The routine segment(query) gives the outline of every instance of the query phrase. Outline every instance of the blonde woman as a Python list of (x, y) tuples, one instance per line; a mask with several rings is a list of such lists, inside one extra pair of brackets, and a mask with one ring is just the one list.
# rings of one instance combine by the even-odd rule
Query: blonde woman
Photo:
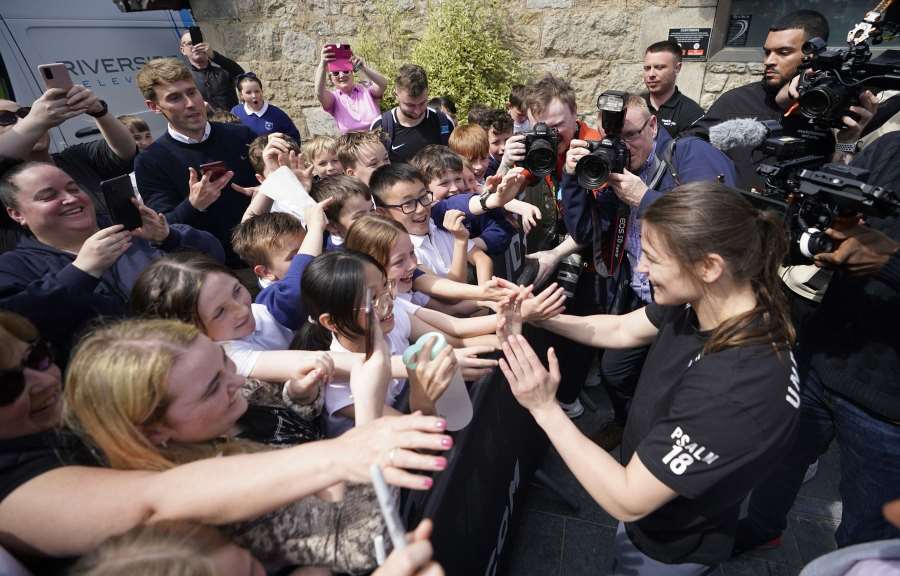
[(371, 463), (383, 465), (386, 479), (392, 484), (417, 489), (429, 489), (433, 480), (403, 470), (439, 470), (445, 459), (414, 453), (419, 449), (443, 451), (453, 444), (450, 437), (442, 434), (446, 424), (439, 418), (420, 416), (385, 418), (353, 430), (338, 439), (314, 442), (291, 448), (200, 460), (176, 466), (172, 462), (151, 472), (102, 468), (59, 432), (62, 393), (61, 374), (35, 328), (21, 316), (0, 311), (0, 372), (3, 382), (0, 397), (0, 545), (14, 553), (45, 557), (70, 557), (87, 553), (108, 538), (142, 524), (184, 519), (218, 526), (257, 518), (341, 481), (367, 482)]
[[(246, 430), (243, 418), (249, 406), (242, 393), (245, 382), (221, 347), (203, 334), (196, 326), (172, 320), (128, 320), (94, 331), (79, 344), (66, 375), (66, 423), (96, 448), (112, 468), (143, 470), (163, 470), (179, 464), (213, 456), (266, 450), (265, 444), (237, 437), (242, 435), (264, 441), (272, 434), (281, 434), (282, 422), (271, 422), (271, 430)], [(293, 565), (324, 566), (340, 572), (359, 573), (376, 567), (372, 538), (385, 530), (370, 486), (349, 486), (320, 491), (317, 498), (306, 498), (257, 519), (223, 526), (223, 531), (249, 550), (271, 570)], [(363, 372), (374, 366), (371, 381), (385, 378), (390, 360), (386, 353), (372, 355), (374, 360), (363, 365)]]

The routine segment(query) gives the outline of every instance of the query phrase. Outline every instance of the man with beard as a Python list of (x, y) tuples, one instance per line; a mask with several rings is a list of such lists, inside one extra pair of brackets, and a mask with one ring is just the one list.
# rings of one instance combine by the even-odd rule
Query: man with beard
[[(706, 115), (695, 124), (696, 129), (707, 133), (709, 128), (727, 120), (738, 118), (754, 118), (760, 121), (771, 120), (781, 120), (785, 110), (776, 102), (776, 95), (796, 74), (803, 57), (802, 44), (812, 37), (819, 37), (827, 41), (829, 34), (829, 24), (821, 13), (811, 10), (799, 10), (785, 16), (774, 23), (770, 28), (763, 47), (765, 72), (761, 82), (754, 82), (731, 90), (721, 95), (710, 107)], [(735, 163), (739, 187), (746, 189), (753, 187), (763, 190), (762, 181), (755, 171), (755, 166), (763, 161), (763, 156), (749, 147), (739, 147), (726, 152)]]
[(381, 128), (386, 136), (386, 145), (391, 163), (407, 163), (416, 153), (429, 144), (437, 144), (448, 145), (449, 138), (454, 126), (452, 122), (446, 115), (427, 106), (429, 98), (427, 76), (425, 70), (418, 65), (406, 64), (401, 67), (395, 79), (395, 95), (398, 106), (384, 113), (371, 124), (371, 130)]

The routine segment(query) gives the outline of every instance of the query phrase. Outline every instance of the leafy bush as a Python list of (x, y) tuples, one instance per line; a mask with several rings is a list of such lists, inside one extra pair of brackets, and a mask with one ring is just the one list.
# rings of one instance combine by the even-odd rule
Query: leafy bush
[(422, 66), (427, 71), (431, 96), (450, 95), (456, 103), (459, 118), (464, 118), (472, 104), (480, 103), (501, 108), (507, 100), (511, 86), (522, 78), (522, 67), (518, 57), (503, 44), (509, 33), (501, 24), (509, 15), (501, 8), (496, 0), (473, 2), (469, 0), (443, 0), (429, 2), (428, 20), (424, 34), (412, 52), (412, 61)]
[(501, 108), (507, 100), (511, 85), (521, 81), (524, 76), (521, 63), (517, 55), (503, 43), (509, 33), (502, 24), (508, 16), (497, 0), (430, 0), (427, 7), (427, 25), (418, 42), (409, 28), (403, 25), (407, 20), (396, 2), (378, 0), (370, 26), (360, 35), (355, 50), (373, 66), (389, 79), (389, 86), (381, 105), (385, 110), (396, 105), (393, 93), (393, 78), (401, 65), (412, 62), (421, 65), (428, 74), (430, 96), (450, 96), (456, 103), (459, 118), (465, 118), (469, 108), (476, 102)]
[(377, 0), (374, 4), (374, 13), (369, 21), (369, 25), (362, 31), (353, 47), (354, 51), (376, 70), (388, 79), (388, 86), (381, 101), (382, 110), (387, 110), (397, 105), (393, 90), (393, 80), (401, 66), (409, 61), (411, 46), (415, 39), (409, 28), (405, 26), (407, 22), (399, 2), (384, 0)]

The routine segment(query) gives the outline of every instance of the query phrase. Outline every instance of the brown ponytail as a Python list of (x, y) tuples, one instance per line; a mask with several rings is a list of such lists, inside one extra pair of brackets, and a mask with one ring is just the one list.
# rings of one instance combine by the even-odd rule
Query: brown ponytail
[(736, 281), (749, 281), (756, 297), (756, 306), (750, 311), (729, 319), (716, 328), (705, 345), (704, 352), (709, 353), (731, 347), (770, 343), (778, 350), (793, 344), (795, 334), (790, 318), (786, 296), (781, 287), (778, 269), (787, 251), (787, 236), (781, 218), (774, 213), (758, 211), (736, 191), (720, 184), (709, 182), (696, 182), (680, 186), (656, 200), (644, 213), (643, 222), (650, 225), (685, 269), (712, 253), (722, 256), (731, 275)]

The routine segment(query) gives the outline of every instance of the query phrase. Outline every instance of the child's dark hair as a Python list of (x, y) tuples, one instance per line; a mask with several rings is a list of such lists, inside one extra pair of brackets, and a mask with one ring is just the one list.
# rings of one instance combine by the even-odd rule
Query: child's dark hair
[(186, 252), (168, 255), (155, 261), (139, 275), (132, 289), (130, 300), (130, 310), (132, 316), (152, 317), (181, 320), (205, 330), (198, 313), (199, 296), (203, 284), (209, 275), (216, 273), (224, 274), (237, 279), (236, 275), (226, 266), (203, 254)]
[(358, 337), (364, 335), (364, 329), (357, 321), (357, 313), (364, 304), (366, 282), (365, 277), (365, 264), (371, 264), (385, 275), (383, 267), (371, 257), (366, 254), (349, 250), (328, 252), (317, 257), (308, 265), (301, 279), (301, 291), (303, 304), (309, 315), (309, 319), (301, 327), (295, 340), (303, 350), (329, 350), (332, 338), (330, 331), (319, 323), (318, 319), (323, 314), (329, 314), (338, 331), (347, 337)]
[(410, 182), (421, 182), (423, 186), (427, 185), (425, 178), (415, 167), (409, 164), (398, 163), (381, 166), (372, 173), (369, 184), (370, 192), (375, 197), (376, 204), (381, 205), (385, 203), (383, 198), (386, 192), (395, 185), (399, 183)]
[(510, 89), (510, 94), (508, 100), (509, 104), (523, 111), (524, 109), (528, 91), (528, 86), (521, 84), (513, 84)]
[(336, 222), (346, 201), (353, 196), (360, 196), (371, 202), (371, 194), (368, 186), (357, 178), (342, 174), (338, 174), (319, 179), (312, 184), (310, 194), (317, 202), (321, 202), (328, 198), (334, 199), (325, 211), (327, 218), (332, 222)]
[[(266, 134), (255, 138), (248, 147), (248, 160), (256, 173), (259, 174), (264, 174), (265, 164), (263, 158), (263, 152), (268, 143), (270, 134)], [(282, 135), (283, 139), (287, 142), (289, 149), (301, 155), (301, 147), (293, 138), (287, 135)]]
[(437, 144), (429, 144), (416, 153), (410, 161), (411, 164), (416, 167), (425, 179), (426, 185), (434, 180), (442, 178), (446, 173), (451, 171), (460, 172), (463, 170), (463, 164), (461, 156), (445, 145)]

